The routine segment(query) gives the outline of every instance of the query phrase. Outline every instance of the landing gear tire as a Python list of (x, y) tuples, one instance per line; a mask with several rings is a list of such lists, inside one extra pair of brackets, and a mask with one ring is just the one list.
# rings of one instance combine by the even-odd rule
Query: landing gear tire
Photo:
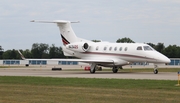
[(112, 73), (117, 73), (118, 71), (117, 67), (113, 67), (112, 71), (114, 72)]
[(102, 67), (99, 67), (98, 70), (101, 71), (102, 71)]
[(90, 71), (91, 74), (95, 73), (95, 69), (91, 70)]
[(158, 74), (158, 70), (156, 68), (154, 71), (154, 74)]
[(158, 66), (156, 65), (154, 65), (154, 74), (158, 74), (158, 69), (157, 71)]
[(90, 73), (93, 74), (95, 73), (96, 69), (96, 65), (97, 64), (93, 63), (90, 68)]

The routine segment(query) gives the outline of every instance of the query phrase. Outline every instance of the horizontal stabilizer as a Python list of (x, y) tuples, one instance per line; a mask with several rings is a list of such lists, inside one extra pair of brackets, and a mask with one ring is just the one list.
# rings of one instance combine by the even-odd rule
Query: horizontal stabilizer
[(59, 20), (47, 21), (43, 21), (33, 20), (29, 22), (33, 22), (46, 23), (56, 23), (60, 24), (59, 23), (61, 24), (70, 23), (68, 22), (73, 23), (80, 23), (80, 21), (70, 22), (71, 21)]

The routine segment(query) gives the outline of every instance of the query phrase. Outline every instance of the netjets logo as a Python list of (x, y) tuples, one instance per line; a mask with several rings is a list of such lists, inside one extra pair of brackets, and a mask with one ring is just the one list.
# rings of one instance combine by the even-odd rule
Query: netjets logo
[(63, 44), (64, 45), (70, 44), (70, 43), (61, 33), (61, 36)]

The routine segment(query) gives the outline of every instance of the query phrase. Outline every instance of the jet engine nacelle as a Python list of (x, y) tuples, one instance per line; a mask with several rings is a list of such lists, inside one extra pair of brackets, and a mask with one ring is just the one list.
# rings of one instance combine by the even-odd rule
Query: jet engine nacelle
[(90, 45), (88, 43), (84, 42), (75, 42), (77, 43), (73, 43), (66, 45), (66, 48), (73, 51), (82, 52), (86, 52), (90, 49)]

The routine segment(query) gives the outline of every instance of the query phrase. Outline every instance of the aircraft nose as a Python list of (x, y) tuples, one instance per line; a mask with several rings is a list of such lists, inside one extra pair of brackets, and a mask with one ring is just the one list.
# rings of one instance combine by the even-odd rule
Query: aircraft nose
[(172, 61), (170, 59), (166, 57), (167, 58), (163, 61), (166, 63), (170, 63)]
[(156, 52), (150, 54), (156, 61), (154, 62), (158, 63), (162, 63), (165, 64), (163, 63), (167, 64), (171, 62), (171, 60), (169, 58), (162, 54), (158, 52), (154, 53)]
[(170, 63), (171, 61), (169, 58), (163, 55), (161, 56), (163, 57), (159, 58), (159, 62), (160, 61), (163, 63)]

